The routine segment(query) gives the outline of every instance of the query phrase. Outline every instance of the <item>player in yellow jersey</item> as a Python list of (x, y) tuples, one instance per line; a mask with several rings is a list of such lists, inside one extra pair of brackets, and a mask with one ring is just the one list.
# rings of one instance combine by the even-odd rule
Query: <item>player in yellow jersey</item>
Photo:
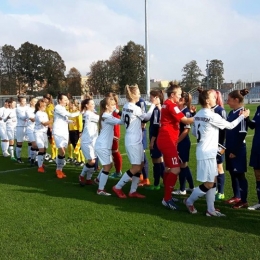
[[(45, 112), (47, 113), (49, 120), (53, 121), (54, 113), (54, 106), (55, 108), (53, 101), (52, 95), (48, 94), (47, 94), (43, 96), (43, 98), (46, 104), (46, 110)], [(56, 147), (54, 139), (52, 135), (52, 124), (50, 124), (48, 128), (47, 134), (51, 149), (51, 160), (50, 158), (49, 162), (55, 162), (55, 158), (57, 157), (57, 151), (58, 151)]]
[[(76, 147), (79, 139), (82, 132), (83, 127), (83, 123), (82, 114), (81, 114), (78, 116), (73, 118), (69, 118), (70, 121), (71, 119), (71, 123), (69, 123), (69, 140), (73, 147), (73, 152)], [(79, 111), (79, 105), (80, 105), (78, 101), (74, 99), (71, 99), (69, 105), (69, 112), (72, 113)], [(85, 160), (81, 150), (78, 151), (77, 156), (75, 164), (77, 166), (83, 166)], [(72, 155), (69, 156), (72, 157)]]

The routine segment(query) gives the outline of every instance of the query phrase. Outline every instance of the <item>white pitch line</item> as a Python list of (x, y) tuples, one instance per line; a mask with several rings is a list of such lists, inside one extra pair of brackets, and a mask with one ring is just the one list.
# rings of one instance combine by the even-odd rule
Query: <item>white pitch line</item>
[(25, 170), (30, 169), (32, 169), (32, 167), (28, 168), (25, 168), (17, 169), (2, 171), (0, 171), (0, 175), (2, 173), (12, 172)]

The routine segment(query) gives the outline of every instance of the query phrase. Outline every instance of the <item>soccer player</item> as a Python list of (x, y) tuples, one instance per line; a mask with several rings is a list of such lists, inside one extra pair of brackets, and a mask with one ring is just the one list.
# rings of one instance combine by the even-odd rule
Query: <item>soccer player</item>
[[(140, 181), (139, 186), (149, 186), (150, 184), (150, 182), (148, 176), (149, 169), (148, 168), (149, 164), (147, 159), (145, 151), (147, 147), (147, 140), (146, 121), (143, 121), (142, 124), (142, 132), (143, 136), (142, 137), (142, 141), (144, 153), (144, 163), (140, 177)], [(146, 113), (147, 111), (146, 104), (144, 99), (140, 97), (140, 98), (136, 104), (136, 105), (140, 107), (143, 113)]]
[(5, 100), (4, 106), (0, 108), (0, 131), (1, 145), (3, 156), (6, 157), (10, 156), (9, 152), (8, 154), (9, 142), (6, 127), (6, 119), (9, 113), (9, 111), (8, 100)]
[[(248, 127), (246, 121), (242, 120), (240, 124), (235, 128), (231, 130), (226, 130), (226, 150), (225, 154), (226, 164), (226, 170), (228, 170), (230, 174), (231, 178), (233, 192), (234, 196), (225, 202), (229, 204), (234, 204), (232, 207), (235, 209), (244, 208), (248, 207), (247, 199), (248, 189), (248, 183), (245, 174), (247, 170), (246, 147), (245, 139), (247, 132)], [(229, 93), (227, 103), (232, 110), (229, 113), (227, 119), (230, 122), (237, 118), (244, 109), (243, 105), (244, 97), (249, 91), (246, 89), (241, 90), (235, 90)]]
[[(153, 173), (154, 181), (153, 185), (147, 186), (146, 189), (153, 190), (160, 190), (160, 178), (163, 178), (163, 176), (165, 169), (162, 154), (160, 150), (158, 149), (157, 144), (157, 138), (159, 130), (160, 115), (161, 107), (162, 106), (156, 106), (154, 110), (150, 119), (149, 130), (149, 138), (150, 142), (149, 146), (150, 150), (150, 155), (152, 159), (153, 167)], [(164, 100), (164, 95), (162, 91), (163, 90), (156, 90), (154, 89), (150, 91), (150, 99), (153, 100), (157, 98), (161, 99), (160, 100), (160, 104), (163, 104)]]
[(14, 140), (16, 136), (16, 126), (17, 122), (16, 113), (16, 101), (11, 98), (8, 100), (8, 104), (9, 108), (8, 111), (8, 115), (5, 120), (6, 122), (6, 129), (8, 137), (9, 143), (9, 151), (11, 158), (11, 160), (16, 161), (16, 159), (14, 156)]
[(224, 119), (218, 114), (213, 112), (211, 109), (216, 103), (216, 97), (214, 91), (210, 90), (203, 90), (199, 95), (199, 102), (203, 108), (194, 116), (194, 125), (192, 132), (197, 138), (196, 156), (197, 162), (197, 180), (203, 183), (195, 188), (190, 196), (183, 201), (191, 215), (197, 213), (194, 203), (196, 201), (201, 197), (206, 195), (207, 207), (206, 216), (212, 216), (221, 217), (226, 216), (220, 212), (216, 210), (214, 206), (216, 189), (216, 177), (218, 174), (216, 157), (218, 149), (218, 143), (219, 129), (232, 129), (238, 125), (245, 117), (249, 116), (249, 111), (243, 111), (233, 122), (229, 122)]
[(180, 86), (176, 85), (172, 82), (170, 82), (170, 85), (167, 90), (167, 94), (168, 98), (162, 106), (161, 113), (160, 126), (159, 133), (157, 139), (157, 144), (160, 151), (162, 152), (166, 170), (165, 169), (164, 176), (164, 197), (162, 201), (162, 205), (168, 208), (174, 210), (178, 208), (173, 200), (171, 193), (176, 183), (180, 169), (180, 164), (178, 156), (177, 145), (179, 137), (179, 126), (180, 122), (186, 124), (190, 124), (193, 122), (193, 118), (187, 118), (180, 110), (177, 103), (180, 100), (182, 91)]
[[(224, 153), (222, 154), (217, 154), (216, 160), (217, 160), (218, 173), (217, 180), (217, 190), (216, 199), (219, 200), (224, 200), (225, 198), (224, 191), (225, 177), (224, 168), (223, 170)], [(211, 108), (215, 113), (219, 114), (222, 118), (226, 120), (227, 119), (226, 112), (224, 108), (221, 92), (213, 90), (212, 91), (216, 97), (216, 104)], [(218, 141), (220, 145), (224, 146), (225, 144), (225, 136), (226, 130), (224, 129), (219, 129), (219, 134)]]
[[(51, 146), (51, 159), (48, 161), (50, 162), (54, 162), (52, 161), (56, 160), (57, 154), (57, 149), (55, 143), (54, 138), (52, 134), (52, 124), (53, 123), (49, 124), (47, 134), (50, 146)], [(45, 110), (47, 114), (49, 119), (52, 123), (53, 119), (54, 113), (54, 105), (52, 95), (48, 94), (47, 94), (43, 96), (43, 98), (46, 104), (46, 110)]]
[(16, 138), (17, 142), (16, 147), (16, 152), (17, 162), (19, 163), (23, 163), (23, 161), (21, 159), (21, 155), (22, 145), (24, 141), (27, 123), (27, 117), (26, 112), (28, 108), (28, 107), (26, 104), (26, 98), (24, 97), (20, 97), (19, 100), (19, 106), (17, 106), (16, 111), (17, 122), (16, 129)]
[(36, 144), (34, 131), (35, 121), (35, 106), (38, 100), (37, 99), (37, 98), (32, 97), (29, 102), (30, 104), (30, 106), (26, 111), (27, 122), (26, 133), (29, 143), (28, 141), (28, 153), (30, 160), (31, 166), (33, 166), (35, 162), (37, 151), (38, 149)]
[(92, 185), (92, 181), (91, 179), (95, 169), (96, 155), (94, 148), (95, 143), (98, 136), (98, 128), (97, 124), (99, 120), (99, 116), (95, 112), (95, 104), (93, 99), (91, 98), (87, 98), (81, 102), (81, 112), (83, 112), (84, 127), (81, 138), (81, 149), (85, 158), (87, 161), (83, 168), (81, 173), (79, 177), (79, 182), (81, 186), (88, 185)]
[(106, 192), (104, 188), (107, 182), (109, 172), (112, 167), (112, 145), (113, 141), (114, 125), (121, 124), (125, 123), (111, 114), (116, 110), (116, 103), (114, 99), (110, 97), (107, 97), (100, 101), (100, 112), (99, 125), (100, 133), (96, 141), (95, 146), (95, 152), (99, 158), (100, 162), (103, 167), (102, 171), (99, 178), (99, 186), (97, 192), (98, 195), (109, 196), (112, 194)]
[(255, 129), (255, 131), (252, 144), (250, 159), (250, 163), (249, 164), (254, 170), (256, 182), (256, 189), (258, 201), (256, 204), (248, 207), (249, 210), (260, 210), (260, 149), (259, 151), (260, 145), (260, 107), (259, 105), (251, 122), (249, 119), (248, 125), (251, 129)]
[(45, 112), (46, 108), (46, 104), (44, 100), (45, 99), (42, 99), (38, 100), (35, 106), (35, 122), (34, 129), (35, 141), (37, 146), (39, 150), (38, 155), (38, 172), (42, 173), (46, 172), (43, 165), (44, 157), (46, 153), (46, 149), (48, 148), (48, 139), (47, 135), (48, 125), (52, 123), (52, 120), (49, 120), (47, 113)]
[[(187, 181), (189, 185), (189, 191), (192, 191), (194, 188), (193, 178), (190, 169), (188, 165), (191, 144), (189, 136), (190, 128), (190, 124), (184, 124), (180, 121), (180, 132), (179, 136), (177, 149), (178, 151), (180, 162), (180, 170), (179, 177), (180, 189), (178, 190), (173, 191), (172, 194), (179, 195), (186, 195), (186, 192), (185, 183), (187, 179)], [(181, 98), (178, 103), (178, 106), (182, 113), (188, 118), (192, 116), (191, 111), (190, 113), (191, 108), (191, 104), (192, 98), (190, 94), (185, 92), (182, 92), (182, 94)]]
[[(122, 171), (122, 157), (119, 148), (120, 130), (120, 125), (116, 124), (115, 126), (114, 124), (114, 136), (112, 146), (112, 154), (115, 170), (117, 171), (109, 176), (111, 178), (121, 178), (122, 174), (121, 169)], [(106, 97), (112, 97), (115, 101), (116, 105), (116, 109), (113, 111), (112, 115), (117, 118), (120, 118), (121, 116), (121, 112), (119, 111), (118, 100), (118, 95), (117, 95), (114, 93), (111, 92), (107, 94)]]
[(142, 121), (147, 121), (149, 120), (156, 105), (160, 105), (160, 99), (156, 98), (152, 100), (152, 104), (149, 109), (147, 113), (143, 113), (140, 107), (137, 106), (136, 103), (140, 98), (140, 91), (137, 84), (132, 86), (126, 85), (125, 89), (126, 97), (128, 101), (124, 106), (122, 112), (122, 117), (121, 117), (124, 122), (126, 130), (125, 135), (125, 146), (128, 157), (131, 164), (131, 168), (125, 172), (117, 184), (113, 188), (113, 190), (119, 198), (127, 198), (127, 197), (122, 190), (123, 186), (132, 178), (131, 188), (128, 196), (134, 198), (145, 198), (145, 196), (140, 194), (136, 191), (137, 189), (144, 160), (144, 154), (142, 140)]
[(79, 111), (74, 113), (69, 113), (66, 109), (66, 107), (68, 103), (68, 99), (66, 95), (62, 93), (60, 93), (57, 98), (58, 102), (58, 103), (55, 107), (54, 112), (53, 133), (54, 138), (56, 146), (58, 149), (58, 157), (56, 160), (57, 167), (56, 170), (56, 174), (57, 178), (65, 178), (66, 176), (62, 170), (65, 164), (65, 154), (68, 143), (69, 134), (68, 129), (69, 117), (77, 117), (80, 113)]
[[(72, 122), (69, 123), (69, 137), (70, 143), (71, 143), (73, 148), (71, 153), (72, 155), (72, 156), (68, 156), (72, 158), (73, 158), (73, 154), (73, 152), (76, 146), (79, 139), (81, 132), (82, 134), (83, 122), (82, 115), (80, 112), (79, 116), (71, 118), (69, 118)], [(80, 105), (78, 101), (74, 99), (71, 99), (69, 105), (69, 112), (75, 112), (80, 111), (79, 109), (79, 105)], [(84, 164), (84, 160), (81, 149), (78, 153), (75, 164), (77, 166), (83, 166)]]

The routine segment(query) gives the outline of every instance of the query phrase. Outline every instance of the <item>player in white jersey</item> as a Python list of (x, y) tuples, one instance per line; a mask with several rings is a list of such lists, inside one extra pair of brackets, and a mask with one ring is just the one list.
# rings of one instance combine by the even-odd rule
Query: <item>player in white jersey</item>
[(92, 175), (95, 169), (96, 157), (97, 157), (94, 148), (95, 143), (98, 136), (98, 128), (97, 124), (99, 120), (99, 116), (95, 112), (95, 104), (93, 99), (91, 98), (87, 98), (81, 102), (81, 112), (83, 112), (83, 116), (84, 126), (83, 131), (81, 137), (81, 149), (85, 158), (87, 161), (83, 168), (79, 178), (80, 185), (84, 186), (85, 184), (87, 185), (91, 185), (92, 183)]
[(107, 182), (109, 172), (112, 167), (112, 146), (114, 134), (114, 126), (118, 124), (123, 124), (125, 123), (111, 114), (116, 110), (116, 103), (114, 99), (110, 97), (107, 97), (100, 101), (100, 114), (99, 125), (100, 133), (96, 141), (95, 146), (95, 151), (98, 157), (103, 168), (99, 178), (99, 187), (97, 191), (98, 195), (110, 196), (111, 194), (106, 192), (104, 188)]
[(205, 195), (206, 195), (207, 207), (206, 216), (214, 216), (221, 217), (225, 215), (216, 210), (214, 206), (216, 189), (216, 177), (218, 174), (216, 158), (218, 150), (218, 143), (219, 129), (232, 129), (238, 125), (244, 118), (249, 116), (249, 110), (243, 111), (241, 115), (237, 119), (232, 122), (229, 122), (224, 119), (218, 114), (213, 112), (211, 109), (216, 102), (216, 97), (214, 91), (210, 90), (204, 90), (199, 95), (199, 102), (203, 108), (194, 116), (194, 122), (193, 133), (197, 138), (196, 156), (197, 162), (197, 180), (204, 183), (195, 188), (189, 198), (184, 200), (186, 206), (190, 213), (194, 214), (198, 212), (193, 205), (196, 200)]
[(10, 156), (9, 152), (8, 154), (9, 142), (8, 137), (6, 129), (6, 122), (5, 120), (9, 113), (8, 100), (5, 100), (4, 106), (0, 108), (0, 131), (1, 145), (3, 156), (6, 157)]
[(58, 103), (55, 107), (54, 112), (53, 133), (54, 138), (56, 146), (58, 149), (58, 157), (56, 161), (57, 166), (56, 171), (56, 176), (61, 179), (66, 177), (62, 170), (65, 164), (65, 155), (66, 149), (68, 145), (69, 133), (68, 129), (69, 117), (74, 117), (78, 116), (81, 112), (69, 113), (66, 109), (66, 107), (68, 103), (68, 97), (64, 94), (60, 93), (58, 96)]
[(17, 122), (16, 131), (16, 138), (17, 142), (16, 147), (16, 152), (17, 162), (19, 163), (23, 163), (21, 159), (21, 155), (22, 145), (24, 141), (27, 123), (27, 117), (26, 112), (28, 108), (28, 107), (26, 104), (26, 98), (24, 97), (20, 97), (19, 104), (16, 109)]
[(49, 120), (47, 113), (45, 112), (46, 108), (46, 104), (44, 100), (45, 99), (41, 99), (39, 100), (38, 100), (35, 106), (35, 120), (34, 131), (35, 141), (37, 146), (39, 150), (38, 155), (38, 172), (44, 173), (45, 172), (43, 164), (45, 153), (46, 155), (46, 150), (48, 147), (48, 140), (47, 133), (48, 127), (52, 122), (52, 120)]
[(35, 106), (38, 100), (37, 99), (37, 98), (32, 97), (30, 100), (30, 105), (26, 111), (27, 120), (26, 135), (28, 139), (28, 157), (30, 161), (32, 167), (34, 164), (37, 153), (37, 146), (35, 140), (34, 130), (35, 122)]
[(9, 151), (11, 158), (11, 160), (16, 161), (16, 159), (14, 156), (14, 140), (16, 136), (16, 126), (17, 122), (16, 113), (16, 101), (11, 98), (8, 101), (8, 107), (9, 105), (7, 116), (5, 119), (6, 123), (6, 129), (9, 141)]
[(142, 121), (147, 121), (149, 120), (156, 105), (160, 105), (160, 98), (153, 99), (152, 104), (148, 112), (146, 113), (142, 112), (141, 108), (134, 104), (140, 99), (140, 91), (137, 85), (129, 86), (128, 85), (125, 87), (126, 97), (128, 102), (124, 105), (121, 118), (124, 122), (126, 130), (125, 135), (125, 146), (128, 157), (131, 164), (131, 169), (127, 170), (117, 184), (113, 188), (113, 190), (119, 198), (126, 198), (127, 196), (123, 193), (122, 188), (128, 181), (132, 178), (131, 188), (129, 193), (129, 197), (142, 198), (146, 197), (136, 192), (140, 178), (140, 176), (144, 161), (144, 156), (142, 140)]

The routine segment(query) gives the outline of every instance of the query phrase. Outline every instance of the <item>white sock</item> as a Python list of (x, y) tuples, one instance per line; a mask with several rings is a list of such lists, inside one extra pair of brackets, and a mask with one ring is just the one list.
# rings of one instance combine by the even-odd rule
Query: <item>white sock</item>
[(132, 182), (131, 186), (130, 193), (132, 193), (136, 192), (140, 179), (140, 177), (133, 176), (132, 178)]
[(187, 205), (193, 205), (196, 200), (197, 200), (201, 197), (205, 195), (206, 193), (202, 191), (199, 187), (196, 187), (193, 191), (189, 197), (186, 201)]
[(22, 147), (16, 147), (16, 156), (19, 160), (21, 157), (21, 153)]
[(3, 140), (1, 143), (2, 153), (6, 152), (5, 151), (5, 146)]
[[(93, 174), (95, 170), (93, 166), (92, 168), (88, 168), (86, 180), (91, 180)], [(98, 180), (100, 177), (99, 175)], [(100, 174), (101, 176), (101, 173)]]
[(108, 176), (108, 174), (105, 174), (102, 172), (99, 179), (99, 190), (104, 190), (104, 188), (107, 182)]
[(9, 152), (12, 158), (13, 156), (14, 158), (14, 149), (13, 145), (10, 146), (9, 144)]
[(101, 174), (103, 170), (103, 168), (102, 168), (99, 173), (97, 177), (97, 179), (100, 179)]
[(28, 153), (28, 158), (32, 157), (31, 156), (31, 144), (29, 147), (29, 144), (27, 149)]
[(116, 185), (116, 187), (115, 185), (116, 189), (122, 189), (122, 188), (127, 182), (131, 180), (130, 176), (125, 172), (124, 174)]
[(4, 152), (8, 152), (8, 148), (9, 144), (8, 142), (3, 142), (2, 140), (1, 145), (3, 154)]
[[(57, 165), (57, 170), (58, 170), (62, 171), (63, 167), (65, 164), (65, 158), (60, 159), (60, 158), (57, 157), (57, 161), (56, 159)], [(39, 158), (39, 155), (38, 156)]]
[(80, 176), (85, 177), (87, 173), (88, 168), (86, 166), (85, 164), (81, 172)]
[(38, 155), (38, 167), (42, 167), (43, 163), (43, 155)]
[(214, 203), (215, 201), (216, 187), (214, 187), (207, 191), (206, 196), (207, 206), (207, 210), (210, 212), (214, 212), (215, 210)]

